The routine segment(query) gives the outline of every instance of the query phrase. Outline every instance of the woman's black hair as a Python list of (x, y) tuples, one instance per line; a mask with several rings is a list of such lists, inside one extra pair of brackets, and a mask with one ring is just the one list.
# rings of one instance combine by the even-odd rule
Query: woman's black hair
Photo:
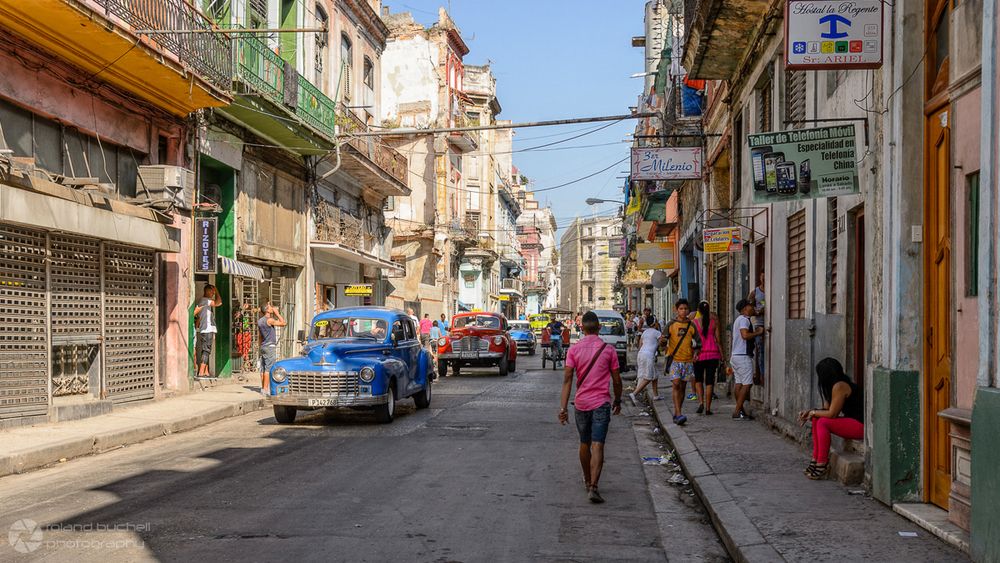
[(710, 312), (709, 305), (707, 301), (701, 301), (698, 306), (698, 312), (700, 313), (702, 321), (702, 336), (707, 338), (709, 329), (710, 321)]
[(830, 357), (821, 360), (816, 366), (820, 393), (824, 401), (830, 402), (832, 399), (832, 389), (836, 383), (843, 382), (852, 383), (844, 371), (843, 367), (839, 361)]

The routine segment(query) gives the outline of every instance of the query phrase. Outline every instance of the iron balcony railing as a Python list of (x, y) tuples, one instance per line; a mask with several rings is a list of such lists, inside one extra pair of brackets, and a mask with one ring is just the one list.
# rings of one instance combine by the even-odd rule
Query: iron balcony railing
[(332, 141), (335, 135), (336, 111), (336, 104), (318, 88), (284, 61), (280, 56), (259, 39), (252, 36), (238, 35), (235, 40), (237, 47), (234, 52), (236, 79), (273, 104), (284, 109), (295, 116), (300, 122)]
[[(97, 5), (103, 8), (106, 16), (114, 16), (132, 27), (132, 31), (142, 30), (163, 31), (163, 33), (148, 33), (150, 40), (168, 50), (182, 63), (190, 68), (207, 82), (224, 91), (230, 91), (233, 73), (232, 64), (232, 46), (228, 37), (222, 33), (210, 33), (216, 26), (190, 3), (184, 0), (91, 0)], [(207, 31), (204, 33), (188, 33), (191, 31)]]
[(336, 107), (334, 102), (302, 75), (298, 73), (298, 101), (295, 111), (296, 115), (306, 123), (315, 129), (331, 139), (335, 137)]
[(369, 159), (377, 166), (404, 185), (408, 185), (408, 163), (406, 157), (391, 147), (387, 146), (374, 137), (359, 137), (351, 134), (369, 131), (368, 126), (359, 118), (342, 101), (339, 105), (341, 133), (348, 136), (348, 144), (357, 151)]
[(523, 280), (516, 278), (503, 278), (501, 281), (501, 293), (508, 292), (516, 292), (523, 295)]
[(234, 52), (235, 60), (236, 79), (242, 82), (273, 103), (280, 106), (284, 104), (284, 61), (262, 41), (255, 37), (239, 34), (235, 41), (237, 47)]

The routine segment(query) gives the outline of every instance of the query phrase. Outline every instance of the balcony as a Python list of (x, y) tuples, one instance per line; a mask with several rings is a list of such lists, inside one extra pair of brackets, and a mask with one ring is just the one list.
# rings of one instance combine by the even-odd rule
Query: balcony
[(312, 155), (325, 154), (334, 148), (336, 104), (259, 39), (248, 35), (239, 35), (234, 38), (233, 64), (235, 89), (237, 96), (233, 104), (220, 110), (261, 136), (300, 155)]
[(510, 295), (523, 298), (524, 294), (523, 280), (515, 278), (503, 278), (501, 281), (500, 295)]
[(229, 38), (221, 33), (182, 33), (178, 31), (210, 31), (215, 26), (186, 0), (34, 0), (0, 2), (0, 26), (18, 35), (47, 52), (70, 63), (89, 75), (100, 73), (100, 80), (109, 83), (175, 115), (185, 116), (201, 108), (226, 106), (231, 101), (232, 49)]
[(342, 167), (352, 175), (385, 196), (406, 196), (410, 194), (408, 186), (408, 162), (406, 157), (393, 148), (388, 146), (376, 137), (358, 137), (351, 133), (369, 132), (369, 127), (341, 102), (337, 122), (340, 127), (340, 133), (347, 137)]
[[(453, 132), (448, 135), (447, 139), (458, 151), (463, 153), (473, 151), (478, 148), (478, 133), (473, 131), (465, 132)], [(452, 119), (451, 127), (469, 127), (473, 125), (465, 114), (464, 106), (460, 106), (460, 113)]]
[(744, 52), (748, 47), (752, 33), (761, 22), (770, 2), (763, 0), (684, 0), (686, 39), (683, 55), (683, 64), (691, 78), (729, 80), (744, 57)]
[(524, 288), (526, 293), (547, 293), (549, 289), (547, 282), (543, 281), (539, 281), (530, 281), (526, 282)]

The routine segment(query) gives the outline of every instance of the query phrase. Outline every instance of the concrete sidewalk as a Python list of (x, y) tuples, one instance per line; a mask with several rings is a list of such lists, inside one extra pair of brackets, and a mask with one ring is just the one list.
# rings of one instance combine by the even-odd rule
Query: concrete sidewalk
[[(864, 493), (862, 486), (845, 488), (833, 480), (811, 481), (801, 472), (809, 462), (809, 454), (798, 446), (773, 433), (758, 422), (732, 420), (733, 402), (724, 398), (713, 402), (713, 416), (696, 415), (696, 401), (683, 402), (688, 422), (683, 428), (673, 424), (669, 383), (661, 378), (661, 391), (665, 400), (652, 402), (653, 409), (696, 492), (706, 507), (731, 557), (738, 562), (775, 561), (968, 561), (968, 557)], [(898, 532), (913, 532), (916, 537), (903, 537)]]
[(260, 393), (249, 386), (229, 384), (164, 399), (117, 407), (112, 413), (79, 420), (36, 425), (0, 431), (0, 476), (24, 472), (77, 457), (104, 452), (157, 437), (192, 429), (226, 418), (237, 416), (263, 408), (265, 404)]

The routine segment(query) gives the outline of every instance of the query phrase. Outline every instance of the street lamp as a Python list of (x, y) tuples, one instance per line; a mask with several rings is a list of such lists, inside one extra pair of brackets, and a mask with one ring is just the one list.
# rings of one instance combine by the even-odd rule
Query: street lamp
[(624, 205), (624, 201), (611, 200), (595, 198), (589, 198), (584, 201), (588, 205), (595, 205), (601, 203), (612, 203)]

